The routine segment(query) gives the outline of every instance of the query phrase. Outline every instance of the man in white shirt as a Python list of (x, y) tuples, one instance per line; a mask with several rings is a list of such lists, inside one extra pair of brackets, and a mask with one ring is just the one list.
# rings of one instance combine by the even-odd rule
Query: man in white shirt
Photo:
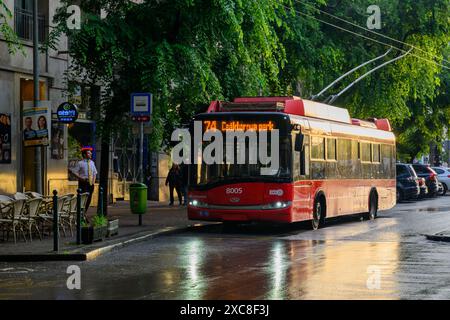
[(89, 150), (83, 150), (82, 152), (83, 160), (79, 161), (76, 167), (72, 170), (73, 174), (77, 177), (78, 181), (78, 186), (82, 191), (82, 193), (89, 193), (89, 196), (87, 200), (86, 205), (85, 212), (87, 212), (91, 201), (95, 183), (97, 172), (94, 161), (92, 161), (92, 152)]

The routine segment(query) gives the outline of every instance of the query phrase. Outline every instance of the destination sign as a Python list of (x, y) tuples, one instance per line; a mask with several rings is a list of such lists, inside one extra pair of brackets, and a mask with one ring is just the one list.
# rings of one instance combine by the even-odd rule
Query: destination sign
[(207, 120), (203, 120), (203, 127), (204, 131), (216, 130), (223, 131), (271, 131), (275, 129), (275, 123), (271, 121), (263, 122), (248, 122), (236, 120), (237, 121), (227, 121)]

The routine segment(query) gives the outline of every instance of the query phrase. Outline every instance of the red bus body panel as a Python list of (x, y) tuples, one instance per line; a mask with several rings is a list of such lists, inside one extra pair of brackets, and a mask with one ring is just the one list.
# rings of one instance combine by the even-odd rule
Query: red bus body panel
[[(243, 183), (221, 186), (204, 192), (196, 191), (190, 193), (189, 198), (203, 201), (214, 208), (198, 208), (190, 205), (188, 209), (188, 217), (192, 220), (227, 221), (255, 221), (294, 222), (312, 220), (312, 212), (315, 196), (322, 192), (326, 199), (326, 218), (349, 214), (367, 212), (369, 205), (369, 193), (375, 187), (379, 197), (379, 210), (386, 210), (392, 208), (396, 202), (395, 194), (396, 186), (395, 180), (389, 179), (372, 180), (366, 179), (343, 179), (339, 180), (298, 181), (294, 184), (260, 183)], [(292, 202), (291, 206), (283, 209), (259, 210), (240, 209), (239, 206), (249, 206), (273, 203), (279, 201)], [(242, 194), (227, 194), (225, 190), (242, 188)], [(215, 208), (214, 205), (227, 206), (230, 208)], [(239, 205), (235, 202), (239, 197)]]

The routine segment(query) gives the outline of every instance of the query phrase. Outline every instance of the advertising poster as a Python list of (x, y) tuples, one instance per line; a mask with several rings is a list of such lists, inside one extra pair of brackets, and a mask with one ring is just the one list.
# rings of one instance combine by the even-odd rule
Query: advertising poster
[(9, 114), (0, 113), (0, 164), (11, 164), (11, 115)]
[(36, 146), (49, 146), (49, 134), (50, 114), (51, 106), (49, 101), (40, 101), (38, 109), (33, 107), (33, 102), (29, 101), (25, 101), (23, 107), (23, 138), (25, 147)]
[(60, 160), (64, 159), (64, 124), (61, 124), (56, 121), (52, 121), (51, 140), (51, 158), (56, 160)]

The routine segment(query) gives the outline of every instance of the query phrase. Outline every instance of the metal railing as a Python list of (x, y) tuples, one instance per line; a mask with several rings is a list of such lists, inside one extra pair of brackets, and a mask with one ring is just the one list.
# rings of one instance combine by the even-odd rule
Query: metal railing
[[(15, 8), (15, 31), (19, 38), (25, 40), (33, 40), (33, 13), (30, 11), (18, 8)], [(38, 38), (39, 42), (44, 42), (47, 38), (47, 32), (46, 19), (45, 15), (38, 15)]]

